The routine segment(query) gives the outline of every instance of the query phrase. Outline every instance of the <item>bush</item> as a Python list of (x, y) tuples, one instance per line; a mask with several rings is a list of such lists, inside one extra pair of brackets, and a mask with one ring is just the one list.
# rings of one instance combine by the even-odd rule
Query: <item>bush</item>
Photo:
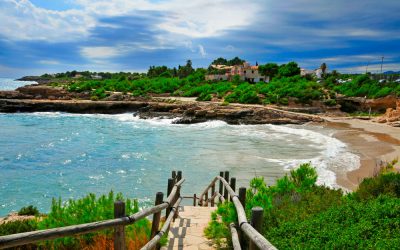
[(39, 212), (37, 208), (31, 205), (29, 205), (29, 206), (21, 208), (18, 213), (18, 215), (24, 215), (39, 216)]
[(14, 221), (1, 224), (0, 225), (0, 236), (12, 234), (27, 232), (33, 231), (37, 230), (38, 226), (37, 225), (37, 221), (34, 219), (30, 219), (28, 220)]
[[(50, 212), (43, 220), (38, 223), (38, 229), (46, 229), (86, 223), (110, 219), (114, 218), (114, 201), (119, 200), (125, 201), (126, 207), (126, 214), (132, 214), (139, 211), (138, 204), (136, 200), (125, 199), (120, 192), (116, 195), (111, 191), (107, 196), (103, 195), (98, 198), (92, 193), (78, 200), (70, 200), (64, 204), (59, 200), (53, 199)], [(113, 235), (113, 229), (91, 233), (73, 237), (67, 237), (50, 241), (44, 243), (47, 248), (58, 249), (82, 248), (95, 244), (95, 239), (99, 237), (106, 241), (112, 241)], [(147, 241), (149, 237), (151, 225), (147, 219), (143, 219), (131, 225), (125, 227), (127, 239), (127, 244), (133, 244), (144, 245)]]
[[(246, 214), (249, 219), (251, 207), (260, 206), (264, 208), (264, 221), (262, 233), (269, 241), (279, 249), (396, 249), (400, 243), (400, 173), (392, 173), (394, 164), (398, 161), (394, 160), (385, 167), (378, 176), (364, 180), (356, 192), (344, 196), (341, 190), (335, 190), (322, 186), (316, 186), (317, 175), (315, 169), (308, 164), (302, 164), (297, 170), (292, 170), (290, 174), (278, 179), (275, 185), (268, 187), (264, 181), (264, 177), (257, 177), (251, 180), (246, 196)], [(236, 213), (232, 203), (225, 203), (220, 205), (212, 217), (212, 221), (205, 231), (208, 237), (214, 238), (217, 243), (223, 238), (230, 240), (229, 223), (237, 221)]]
[(198, 98), (195, 99), (198, 101), (211, 101), (212, 97), (210, 94), (206, 93), (201, 93)]
[(324, 101), (324, 104), (327, 106), (333, 106), (337, 105), (337, 103), (335, 99), (328, 99)]
[(396, 173), (383, 173), (374, 178), (367, 178), (362, 181), (357, 190), (353, 195), (355, 199), (360, 200), (367, 200), (375, 198), (382, 194), (395, 197), (400, 198), (400, 174)]
[(303, 221), (299, 221), (295, 220), (282, 223), (279, 227), (272, 228), (264, 234), (278, 249), (393, 249), (398, 248), (400, 241), (399, 233), (400, 209), (400, 199), (396, 198), (383, 196), (364, 203), (353, 201), (348, 201), (340, 205), (333, 206), (329, 209), (307, 219)]

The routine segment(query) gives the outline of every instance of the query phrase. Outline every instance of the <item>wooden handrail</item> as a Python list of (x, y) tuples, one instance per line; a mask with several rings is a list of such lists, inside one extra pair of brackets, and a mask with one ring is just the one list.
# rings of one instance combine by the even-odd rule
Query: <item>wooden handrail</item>
[(218, 177), (215, 177), (211, 182), (205, 189), (201, 194), (199, 197), (199, 205), (202, 206), (203, 204), (203, 197), (215, 183), (218, 179)]
[(233, 223), (231, 223), (230, 226), (230, 230), (232, 237), (232, 241), (233, 249), (236, 250), (241, 250), (241, 246), (240, 244), (239, 237), (236, 227), (237, 226)]
[(167, 233), (170, 225), (182, 200), (182, 197), (180, 197), (171, 209), (171, 210), (175, 212), (169, 214), (169, 215), (160, 231), (144, 246), (140, 249), (143, 250), (150, 250), (154, 248), (161, 239), (162, 236)]
[[(256, 230), (250, 225), (248, 221), (246, 216), (245, 211), (239, 199), (239, 197), (224, 178), (220, 176), (216, 176), (211, 182), (200, 196), (199, 199), (200, 199), (199, 204), (202, 205), (203, 203), (203, 197), (216, 182), (218, 179), (222, 183), (226, 190), (229, 194), (234, 205), (237, 213), (238, 219), (238, 225), (241, 230), (247, 235), (249, 239), (255, 243), (260, 249), (268, 249), (275, 250), (276, 248)], [(220, 198), (224, 198), (220, 193)]]
[(110, 228), (114, 228), (117, 226), (124, 226), (132, 224), (139, 220), (155, 213), (157, 213), (165, 209), (173, 204), (176, 197), (179, 193), (178, 191), (181, 185), (185, 182), (184, 178), (175, 184), (171, 192), (166, 201), (165, 201), (159, 205), (144, 209), (132, 215), (119, 218), (100, 221), (76, 225), (55, 228), (15, 234), (3, 236), (0, 236), (0, 249), (19, 246), (40, 241), (49, 240), (69, 236), (88, 233)]

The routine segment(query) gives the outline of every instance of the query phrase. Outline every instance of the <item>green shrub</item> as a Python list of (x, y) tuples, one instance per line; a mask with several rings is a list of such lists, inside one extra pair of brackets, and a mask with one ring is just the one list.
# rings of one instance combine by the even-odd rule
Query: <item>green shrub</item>
[[(302, 164), (297, 170), (292, 170), (290, 174), (278, 179), (275, 186), (267, 186), (263, 177), (257, 177), (251, 180), (246, 196), (246, 214), (249, 219), (251, 207), (260, 206), (264, 208), (264, 221), (262, 233), (269, 241), (279, 249), (396, 249), (400, 243), (400, 173), (393, 173), (393, 165), (398, 161), (394, 160), (386, 166), (378, 176), (364, 180), (356, 192), (344, 196), (341, 190), (335, 190), (327, 187), (315, 185), (317, 178), (316, 170), (308, 164)], [(229, 223), (237, 221), (236, 213), (232, 203), (226, 203), (221, 205), (212, 216), (212, 221), (205, 231), (208, 237), (214, 238), (217, 243), (223, 238), (230, 239)]]
[(279, 249), (394, 249), (398, 248), (400, 241), (399, 233), (400, 227), (400, 199), (391, 197), (379, 197), (366, 202), (348, 201), (339, 205), (333, 206), (327, 210), (313, 216), (308, 217), (308, 219), (302, 221), (294, 220), (282, 223), (279, 226), (266, 231), (264, 235)]
[(220, 105), (223, 106), (228, 106), (230, 103), (228, 101), (224, 100), (224, 102)]
[[(66, 203), (62, 203), (61, 199), (57, 200), (53, 199), (50, 212), (38, 225), (38, 229), (44, 229), (68, 226), (110, 219), (114, 218), (114, 202), (117, 200), (125, 201), (126, 207), (126, 214), (132, 214), (139, 211), (138, 204), (136, 200), (125, 199), (120, 192), (116, 195), (111, 191), (107, 196), (103, 195), (98, 198), (93, 194), (90, 194), (80, 199), (76, 200), (71, 199)], [(107, 238), (112, 238), (113, 234), (113, 229), (91, 233), (73, 237), (67, 237), (50, 241), (45, 243), (45, 246), (51, 248), (80, 248), (83, 244), (89, 245), (93, 243), (95, 238), (99, 236), (104, 236)], [(143, 219), (132, 225), (126, 226), (126, 232), (128, 240), (138, 240), (135, 238), (144, 238), (143, 242), (149, 237), (151, 225), (147, 219)]]
[(18, 213), (18, 215), (26, 215), (39, 216), (39, 212), (37, 208), (38, 207), (35, 207), (31, 205), (29, 205), (29, 206), (21, 208)]
[(26, 220), (21, 220), (9, 222), (1, 224), (0, 225), (0, 236), (12, 234), (27, 232), (33, 231), (37, 230), (38, 227), (36, 219), (30, 219)]
[(198, 101), (211, 101), (212, 97), (210, 94), (206, 93), (201, 93), (198, 98), (195, 99)]
[(328, 99), (324, 101), (324, 104), (327, 106), (333, 106), (337, 105), (337, 103), (335, 99)]
[(359, 186), (356, 192), (353, 194), (355, 199), (360, 200), (367, 200), (372, 199), (384, 194), (387, 195), (400, 198), (400, 173), (384, 173), (372, 178), (367, 178), (362, 181)]

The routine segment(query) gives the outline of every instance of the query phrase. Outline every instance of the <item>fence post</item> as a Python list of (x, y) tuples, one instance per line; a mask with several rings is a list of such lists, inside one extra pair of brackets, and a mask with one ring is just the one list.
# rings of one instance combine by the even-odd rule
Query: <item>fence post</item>
[(246, 188), (244, 187), (240, 187), (239, 190), (239, 200), (241, 203), (245, 211), (246, 205)]
[[(229, 201), (228, 199), (229, 195), (228, 197), (228, 191), (226, 187), (224, 189), (224, 195), (225, 201), (229, 202), (227, 201)], [(224, 178), (229, 185), (229, 171), (225, 171)]]
[(176, 170), (172, 171), (172, 176), (171, 174), (173, 180), (174, 179), (176, 178), (176, 171), (174, 171)]
[[(246, 188), (244, 187), (240, 187), (239, 190), (239, 197), (238, 197), (240, 202), (243, 207), (243, 208), (246, 212)], [(244, 233), (240, 230), (238, 230), (239, 232), (238, 231), (240, 242), (240, 243), (243, 247), (245, 244), (245, 237)]]
[[(223, 185), (221, 179), (219, 182), (219, 193), (222, 197), (223, 195)], [(224, 172), (221, 171), (220, 173), (220, 177), (222, 177), (223, 179), (224, 175)]]
[(215, 181), (213, 185), (212, 184), (211, 195), (211, 207), (214, 207), (214, 202), (215, 196), (214, 198), (215, 192)]
[(232, 177), (230, 181), (230, 185), (233, 191), (236, 192), (236, 178), (234, 177)]
[(197, 201), (197, 197), (195, 193), (193, 197), (193, 206), (196, 206)]
[[(254, 207), (253, 209), (252, 207), (251, 224), (254, 229), (261, 233), (261, 229), (263, 224), (263, 208), (261, 207)], [(250, 243), (249, 244), (249, 250), (255, 250), (259, 249), (254, 242), (250, 239), (249, 238)]]
[[(167, 192), (167, 196), (168, 198), (173, 188), (174, 184), (174, 180), (173, 178), (169, 178), (168, 181)], [(171, 206), (174, 204), (170, 204), (166, 209), (166, 218), (168, 218), (171, 208)]]
[(177, 174), (177, 181), (180, 181), (182, 178), (182, 171), (178, 171)]
[[(155, 236), (159, 229), (160, 218), (161, 216), (161, 210), (160, 212), (154, 213), (153, 216), (152, 226), (151, 231), (151, 235), (150, 239), (151, 239)], [(157, 192), (155, 202), (155, 207), (163, 202), (163, 193), (161, 192)]]
[[(125, 226), (116, 226), (114, 230), (114, 249), (117, 250), (125, 250)], [(125, 216), (125, 203), (122, 201), (115, 201), (114, 204), (114, 218), (120, 218)]]
[(205, 201), (205, 206), (208, 207), (209, 195), (208, 197), (209, 190), (207, 190), (207, 192), (205, 194), (205, 199), (204, 197)]
[[(175, 198), (173, 200), (173, 204), (171, 205), (175, 204), (175, 203), (179, 198), (181, 196), (180, 192), (181, 188), (181, 186), (177, 186), (177, 192)], [(179, 206), (175, 212), (173, 219), (173, 222), (175, 222), (175, 220), (178, 216), (179, 212)]]

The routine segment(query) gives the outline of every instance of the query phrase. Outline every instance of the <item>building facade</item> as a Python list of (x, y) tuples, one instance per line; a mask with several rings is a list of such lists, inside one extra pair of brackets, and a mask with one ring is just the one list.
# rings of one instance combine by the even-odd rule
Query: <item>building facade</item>
[[(269, 82), (269, 77), (261, 75), (259, 72), (258, 65), (252, 66), (246, 62), (241, 65), (228, 66), (224, 65), (212, 65), (210, 66), (219, 72), (219, 73), (206, 75), (206, 80), (214, 81), (217, 80), (227, 80), (232, 81), (234, 76), (238, 75), (241, 81), (246, 81), (251, 83), (262, 82)], [(226, 72), (222, 74), (221, 72)]]

